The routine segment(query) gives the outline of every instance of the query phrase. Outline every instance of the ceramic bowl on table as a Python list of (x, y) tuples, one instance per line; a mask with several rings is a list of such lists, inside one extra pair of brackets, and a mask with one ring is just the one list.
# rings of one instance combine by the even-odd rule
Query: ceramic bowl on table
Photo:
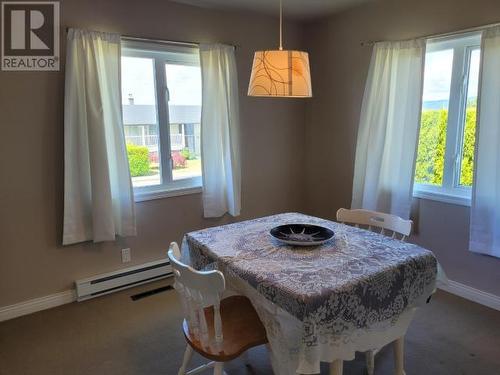
[(334, 237), (334, 233), (331, 229), (315, 225), (307, 224), (287, 224), (285, 225), (281, 225), (274, 228), (270, 231), (271, 236), (284, 243), (296, 246), (319, 246)]

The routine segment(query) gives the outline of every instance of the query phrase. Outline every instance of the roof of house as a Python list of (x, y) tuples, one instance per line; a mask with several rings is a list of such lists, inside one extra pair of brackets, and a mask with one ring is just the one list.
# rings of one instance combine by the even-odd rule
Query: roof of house
[[(123, 107), (123, 120), (125, 125), (141, 125), (156, 124), (156, 105), (146, 105), (124, 104)], [(169, 105), (169, 120), (171, 124), (180, 123), (180, 124), (199, 123), (201, 116), (201, 106), (197, 105)]]

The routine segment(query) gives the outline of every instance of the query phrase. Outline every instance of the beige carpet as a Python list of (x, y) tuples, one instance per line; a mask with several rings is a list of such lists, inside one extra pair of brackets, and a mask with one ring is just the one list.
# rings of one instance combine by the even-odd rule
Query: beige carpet
[[(180, 329), (181, 311), (175, 291), (167, 291), (133, 302), (130, 295), (167, 284), (163, 281), (80, 303), (74, 303), (5, 322), (0, 323), (0, 375), (176, 375), (185, 345)], [(500, 375), (500, 312), (489, 309), (443, 292), (438, 292), (430, 304), (419, 311), (408, 333), (406, 343), (406, 375), (463, 375)], [(249, 352), (253, 367), (249, 370), (238, 360), (229, 363), (226, 368), (228, 375), (272, 374), (267, 354), (264, 348), (257, 348)], [(376, 356), (376, 374), (392, 374), (392, 351), (388, 347)], [(363, 356), (359, 355), (356, 360), (345, 364), (344, 375), (365, 374)], [(203, 360), (198, 356), (192, 360), (194, 365), (201, 364)], [(326, 365), (322, 370), (322, 374), (328, 374)]]

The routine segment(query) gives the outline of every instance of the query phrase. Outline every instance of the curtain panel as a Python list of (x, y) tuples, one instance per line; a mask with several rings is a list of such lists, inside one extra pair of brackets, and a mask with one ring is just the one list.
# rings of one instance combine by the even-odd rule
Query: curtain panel
[(416, 152), (418, 137), (423, 81), (423, 66), (425, 51), (425, 42), (421, 40), (398, 42), (381, 42), (374, 45), (361, 111), (356, 151), (353, 187), (352, 208), (362, 208), (394, 214), (407, 219), (410, 213)]
[(203, 175), (203, 204), (205, 217), (220, 217), (227, 212), (233, 216), (240, 215), (241, 198), (240, 141), (238, 91), (237, 73), (234, 52), (234, 47), (220, 44), (201, 44), (200, 49), (200, 58), (202, 77), (202, 97), (201, 136)]
[(63, 241), (64, 245), (91, 240), (95, 242), (114, 240), (116, 235), (129, 236), (136, 234), (133, 193), (126, 151), (121, 109), (120, 74), (120, 64), (121, 52), (119, 35), (99, 32), (70, 29), (67, 35), (67, 50), (65, 80), (65, 111), (64, 115), (65, 145), (64, 216)]
[(500, 257), (500, 146), (500, 26), (484, 30), (482, 38), (482, 69), (479, 93), (479, 109), (476, 140), (475, 174), (474, 178), (471, 211), (470, 241), (469, 248), (474, 252)]

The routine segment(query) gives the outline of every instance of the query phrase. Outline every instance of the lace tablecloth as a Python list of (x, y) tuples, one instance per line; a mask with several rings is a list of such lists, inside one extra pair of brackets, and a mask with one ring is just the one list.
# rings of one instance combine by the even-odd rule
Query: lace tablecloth
[[(318, 374), (320, 361), (330, 362), (336, 359), (351, 360), (356, 351), (363, 351), (383, 345), (404, 334), (411, 320), (414, 308), (425, 302), (435, 288), (437, 269), (437, 262), (433, 253), (416, 245), (400, 241), (365, 230), (297, 213), (286, 213), (202, 230), (186, 234), (183, 244), (183, 257), (196, 269), (213, 267), (223, 271), (229, 288), (250, 298), (265, 325), (270, 343), (272, 365), (275, 374)], [(333, 239), (320, 246), (309, 248), (288, 246), (277, 241), (269, 233), (270, 229), (278, 225), (291, 223), (317, 224), (332, 229), (335, 234)]]

